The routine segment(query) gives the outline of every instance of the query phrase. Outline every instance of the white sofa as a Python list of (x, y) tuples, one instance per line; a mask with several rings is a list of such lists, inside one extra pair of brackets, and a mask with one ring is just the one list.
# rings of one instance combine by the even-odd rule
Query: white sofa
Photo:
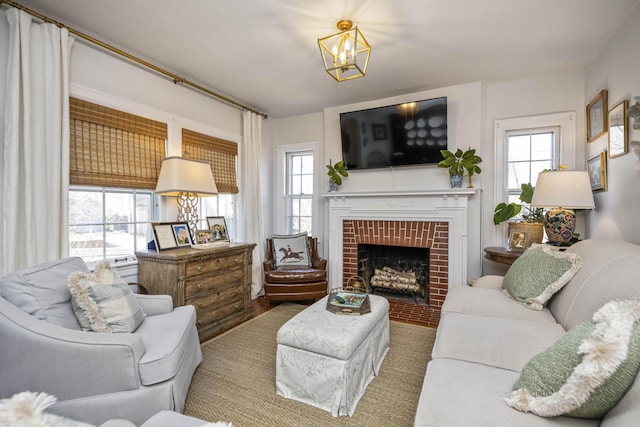
[(563, 416), (546, 418), (512, 409), (505, 402), (525, 365), (535, 355), (548, 348), (570, 329), (588, 319), (606, 303), (612, 300), (640, 299), (640, 246), (622, 241), (593, 239), (579, 242), (566, 250), (581, 255), (584, 264), (567, 285), (554, 296), (542, 311), (531, 310), (507, 296), (502, 289), (502, 276), (484, 276), (472, 286), (456, 286), (450, 288), (443, 307), (431, 361), (428, 365), (414, 423), (415, 427), (552, 426), (589, 426), (618, 427), (638, 425), (640, 418), (640, 380), (637, 375), (634, 383), (617, 405), (608, 412), (603, 419), (582, 419)]

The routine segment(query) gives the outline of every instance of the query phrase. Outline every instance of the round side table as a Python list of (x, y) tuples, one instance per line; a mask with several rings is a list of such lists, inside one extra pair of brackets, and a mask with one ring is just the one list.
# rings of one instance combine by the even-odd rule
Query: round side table
[(523, 251), (513, 250), (509, 250), (503, 247), (487, 247), (483, 249), (485, 253), (485, 258), (499, 263), (511, 265), (517, 259), (522, 255)]

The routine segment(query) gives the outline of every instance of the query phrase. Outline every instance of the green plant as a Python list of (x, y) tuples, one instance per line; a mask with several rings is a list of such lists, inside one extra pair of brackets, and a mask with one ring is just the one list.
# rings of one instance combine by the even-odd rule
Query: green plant
[(448, 168), (450, 175), (463, 175), (465, 170), (467, 171), (470, 177), (481, 172), (481, 168), (477, 165), (482, 162), (482, 158), (476, 154), (476, 150), (470, 148), (464, 152), (458, 148), (455, 153), (448, 150), (442, 150), (440, 151), (444, 159), (438, 163), (437, 167)]
[[(537, 223), (544, 223), (544, 212), (543, 208), (535, 208), (514, 202), (508, 204), (503, 202), (498, 204), (495, 209), (493, 220), (496, 225), (512, 218), (519, 214), (523, 208), (527, 211), (522, 216), (526, 222)], [(519, 198), (522, 202), (530, 205), (532, 199), (534, 188), (530, 183), (521, 184), (521, 194)]]
[(328, 170), (327, 174), (329, 177), (331, 182), (335, 183), (337, 185), (342, 185), (342, 177), (346, 177), (349, 175), (347, 171), (348, 171), (348, 167), (345, 165), (343, 160), (342, 160), (334, 164), (332, 164), (331, 158), (330, 161), (326, 166)]

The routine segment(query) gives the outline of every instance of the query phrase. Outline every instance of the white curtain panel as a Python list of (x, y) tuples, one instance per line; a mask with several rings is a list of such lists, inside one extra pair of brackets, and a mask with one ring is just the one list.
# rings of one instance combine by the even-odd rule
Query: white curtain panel
[(256, 298), (261, 294), (263, 287), (263, 268), (265, 239), (264, 235), (262, 217), (262, 206), (261, 202), (263, 193), (261, 188), (260, 169), (262, 118), (258, 115), (246, 110), (243, 114), (243, 142), (240, 153), (241, 169), (240, 175), (241, 179), (238, 213), (239, 219), (237, 233), (239, 242), (256, 242), (256, 247), (253, 253), (252, 278), (252, 299)]
[(9, 45), (6, 90), (5, 131), (3, 144), (2, 257), (1, 273), (5, 274), (14, 270), (63, 257), (68, 255), (69, 134), (69, 58), (73, 39), (69, 37), (68, 31), (51, 24), (40, 24), (33, 22), (29, 14), (12, 8), (7, 10), (7, 18), (9, 22)]

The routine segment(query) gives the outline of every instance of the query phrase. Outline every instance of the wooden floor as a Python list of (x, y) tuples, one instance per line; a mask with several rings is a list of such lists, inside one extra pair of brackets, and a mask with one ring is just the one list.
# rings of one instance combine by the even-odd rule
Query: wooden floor
[[(427, 306), (419, 305), (409, 302), (397, 301), (390, 299), (390, 305), (389, 316), (390, 320), (416, 325), (436, 328), (439, 320), (439, 313)], [(262, 297), (252, 300), (254, 311), (254, 316), (257, 316), (278, 305), (280, 302), (273, 302), (269, 308), (266, 307), (266, 299)], [(313, 303), (301, 301), (302, 304), (308, 304)]]

